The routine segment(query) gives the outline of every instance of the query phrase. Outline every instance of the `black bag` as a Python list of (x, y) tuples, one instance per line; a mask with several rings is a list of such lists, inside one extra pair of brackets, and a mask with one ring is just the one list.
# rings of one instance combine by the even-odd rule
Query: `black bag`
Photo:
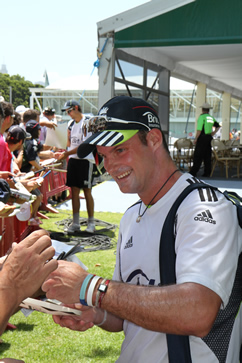
[[(237, 207), (238, 223), (242, 229), (242, 204), (241, 206), (242, 199), (237, 193), (229, 191), (221, 192), (218, 188), (211, 185), (200, 182), (191, 184), (183, 190), (174, 203), (168, 213), (164, 223), (161, 235), (160, 244), (159, 262), (160, 268), (160, 276), (161, 286), (163, 285), (176, 284), (175, 263), (176, 263), (175, 242), (174, 229), (174, 225), (176, 213), (179, 206), (189, 193), (195, 189), (203, 188), (207, 188), (219, 191), (221, 193)], [(191, 357), (189, 340), (189, 336), (166, 334), (167, 342), (169, 363), (192, 363)]]
[(0, 179), (0, 201), (4, 203), (8, 203), (7, 202), (10, 196), (10, 188), (6, 180), (4, 179)]

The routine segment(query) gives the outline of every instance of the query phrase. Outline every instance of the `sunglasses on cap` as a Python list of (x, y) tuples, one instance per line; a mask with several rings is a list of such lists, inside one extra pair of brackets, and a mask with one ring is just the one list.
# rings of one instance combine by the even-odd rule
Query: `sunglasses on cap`
[(120, 129), (124, 128), (126, 129), (125, 125), (132, 124), (133, 126), (129, 128), (131, 129), (140, 129), (141, 125), (143, 130), (145, 128), (149, 131), (151, 130), (148, 126), (140, 122), (123, 120), (121, 119), (105, 116), (94, 116), (89, 119), (85, 120), (83, 124), (83, 130), (85, 131), (94, 133), (110, 129)]

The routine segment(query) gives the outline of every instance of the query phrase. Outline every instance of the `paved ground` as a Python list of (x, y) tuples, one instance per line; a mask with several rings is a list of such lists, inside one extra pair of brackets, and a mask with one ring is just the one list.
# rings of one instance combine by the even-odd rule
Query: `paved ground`
[[(93, 194), (96, 212), (113, 212), (124, 213), (129, 206), (136, 202), (139, 198), (137, 194), (124, 194), (120, 192), (119, 188), (115, 182), (111, 180), (112, 181), (106, 181), (98, 185), (93, 188)], [(219, 174), (215, 174), (213, 178), (204, 178), (205, 181), (215, 186), (219, 187), (222, 191), (227, 190), (233, 190), (242, 196), (242, 178), (239, 179), (235, 178), (226, 179)], [(72, 210), (71, 201), (67, 201), (58, 206), (57, 209)], [(81, 200), (81, 206), (80, 210), (85, 211), (86, 209), (86, 205), (85, 200)]]

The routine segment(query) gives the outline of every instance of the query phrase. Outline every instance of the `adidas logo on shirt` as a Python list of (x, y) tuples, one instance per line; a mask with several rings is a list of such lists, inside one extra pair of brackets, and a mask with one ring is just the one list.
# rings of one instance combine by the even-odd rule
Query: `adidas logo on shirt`
[(133, 247), (133, 238), (131, 235), (131, 238), (127, 241), (125, 246), (124, 249), (130, 248)]
[(211, 212), (208, 210), (206, 210), (198, 214), (197, 215), (194, 219), (196, 221), (202, 221), (207, 222), (212, 224), (216, 224), (216, 222), (213, 218)]

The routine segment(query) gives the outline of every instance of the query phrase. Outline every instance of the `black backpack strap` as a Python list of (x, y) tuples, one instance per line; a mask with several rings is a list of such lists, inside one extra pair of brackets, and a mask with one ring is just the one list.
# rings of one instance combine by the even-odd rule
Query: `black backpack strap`
[[(203, 183), (194, 183), (186, 187), (183, 191), (178, 197), (172, 206), (168, 214), (164, 223), (161, 235), (160, 244), (159, 262), (160, 268), (160, 280), (162, 285), (176, 284), (176, 277), (175, 268), (176, 258), (175, 247), (174, 224), (176, 213), (179, 206), (189, 193), (195, 189), (204, 188), (208, 188), (217, 190), (217, 188), (213, 186)], [(176, 335), (172, 334), (166, 334), (167, 340), (169, 363), (192, 363), (191, 357), (189, 340), (189, 336)]]
[(227, 190), (222, 194), (229, 200), (235, 205), (236, 205), (237, 211), (238, 222), (241, 228), (242, 228), (242, 199), (237, 193), (232, 191), (227, 191)]

